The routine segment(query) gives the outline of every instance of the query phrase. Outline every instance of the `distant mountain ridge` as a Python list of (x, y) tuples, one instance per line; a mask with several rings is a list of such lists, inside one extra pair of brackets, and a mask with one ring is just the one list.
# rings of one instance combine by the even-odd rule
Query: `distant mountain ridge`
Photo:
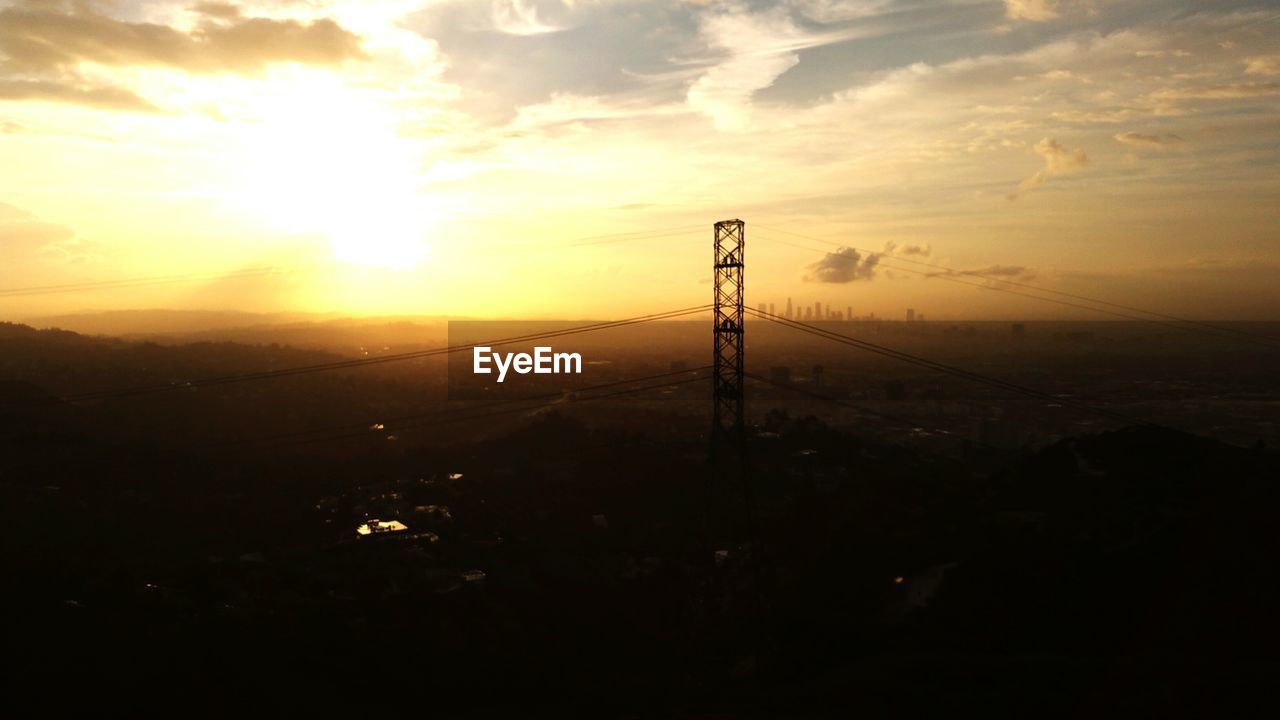
[(106, 336), (171, 344), (202, 342), (232, 342), (255, 345), (277, 344), (354, 354), (394, 347), (398, 349), (420, 348), (442, 344), (447, 334), (446, 319), (438, 317), (383, 316), (379, 317), (353, 317), (337, 314), (299, 313), (258, 313), (234, 311), (121, 310), (70, 314), (27, 319), (25, 323), (37, 328), (67, 330), (90, 336)]
[(27, 318), (20, 321), (37, 328), (58, 328), (88, 334), (121, 336), (125, 335), (187, 333), (209, 330), (332, 320), (343, 317), (337, 314), (281, 313), (258, 313), (238, 311), (147, 309), (130, 310), (93, 311)]

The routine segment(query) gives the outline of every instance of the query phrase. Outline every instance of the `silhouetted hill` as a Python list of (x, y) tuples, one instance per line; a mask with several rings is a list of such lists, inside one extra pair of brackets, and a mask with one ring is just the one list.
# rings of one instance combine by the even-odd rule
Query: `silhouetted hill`
[[(442, 357), (195, 387), (181, 381), (314, 364), (364, 354), (330, 354), (274, 344), (215, 342), (164, 344), (0, 324), (0, 556), (16, 589), (8, 631), (31, 677), (71, 675), (90, 699), (148, 678), (185, 699), (227, 685), (269, 691), (295, 706), (318, 686), (342, 687), (362, 701), (407, 686), (462, 714), (479, 702), (500, 717), (519, 713), (537, 694), (566, 693), (579, 705), (564, 716), (609, 716), (606, 698), (684, 698), (690, 708), (728, 705), (744, 717), (830, 717), (828, 706), (911, 715), (969, 705), (1027, 716), (1100, 716), (1118, 704), (1163, 715), (1267, 673), (1280, 638), (1276, 523), (1278, 456), (1150, 426), (1082, 435), (1047, 426), (1045, 445), (968, 443), (962, 390), (908, 375), (908, 398), (888, 399), (876, 365), (829, 365), (821, 383), (789, 345), (776, 362), (796, 367), (795, 387), (921, 420), (920, 424), (838, 411), (802, 395), (753, 387), (745, 472), (707, 462), (707, 387), (695, 384), (593, 402), (565, 395), (554, 406), (444, 398)], [(681, 357), (670, 337), (635, 345), (631, 364), (605, 363), (591, 382), (657, 375)], [(1235, 373), (1220, 385), (1170, 384), (1171, 407), (1182, 407), (1191, 392), (1215, 401), (1233, 392), (1246, 399), (1230, 408), (1268, 407), (1271, 384), (1248, 385)], [(1060, 408), (1036, 405), (990, 418), (977, 398), (979, 425), (1045, 422)], [(1134, 372), (1093, 394), (1116, 399), (1127, 385), (1159, 388), (1153, 368), (1135, 360)], [(166, 391), (56, 403), (78, 392), (157, 384)], [(369, 539), (355, 530), (375, 519), (403, 521), (407, 534)], [(706, 351), (701, 323), (676, 323), (677, 329)], [(602, 333), (588, 356), (621, 360)], [(931, 436), (922, 430), (950, 417), (955, 431)], [(516, 705), (492, 693), (498, 676)], [(1053, 391), (1047, 370), (1027, 379)], [(625, 337), (652, 340), (669, 327)]]
[(1280, 501), (1280, 459), (1270, 453), (1240, 448), (1170, 430), (1144, 427), (1063, 440), (1034, 454), (994, 478), (982, 530), (970, 551), (959, 555), (917, 630), (930, 641), (973, 652), (1122, 654), (1136, 650), (1174, 655), (1251, 657), (1272, 652), (1280, 641), (1280, 628), (1271, 609), (1280, 601), (1280, 578), (1273, 561), (1280, 548), (1280, 530), (1273, 518)]
[(205, 330), (280, 324), (329, 318), (334, 316), (300, 313), (257, 313), (234, 311), (147, 309), (75, 313), (31, 318), (24, 322), (39, 328), (63, 328), (86, 334), (121, 336), (125, 335), (187, 333)]
[(26, 321), (35, 327), (67, 329), (86, 334), (112, 336), (132, 340), (144, 340), (169, 345), (202, 342), (232, 342), (255, 345), (277, 344), (355, 354), (392, 347), (402, 350), (443, 344), (447, 335), (446, 322), (443, 318), (390, 316), (384, 317), (344, 317), (331, 314), (281, 313), (256, 313), (224, 311), (126, 310), (41, 317)]
[(37, 330), (27, 326), (7, 323), (0, 327), (0, 377), (8, 381), (31, 383), (56, 395), (167, 382), (180, 382), (203, 377), (250, 372), (333, 361), (340, 358), (336, 355), (278, 345), (258, 346), (230, 343), (194, 343), (178, 346), (168, 346), (108, 337), (92, 337), (58, 329)]
[(1044, 513), (1052, 520), (1073, 524), (1079, 531), (1100, 539), (1125, 534), (1139, 518), (1155, 523), (1160, 518), (1182, 517), (1227, 503), (1239, 503), (1241, 511), (1248, 508), (1245, 499), (1254, 493), (1270, 493), (1280, 487), (1274, 456), (1165, 428), (1137, 427), (1111, 432), (1065, 439), (1026, 458), (995, 481), (994, 506), (1004, 511)]

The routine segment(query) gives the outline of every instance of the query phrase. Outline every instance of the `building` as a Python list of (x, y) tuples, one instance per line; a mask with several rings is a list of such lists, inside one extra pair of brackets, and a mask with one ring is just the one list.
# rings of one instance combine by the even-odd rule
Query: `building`
[(814, 307), (813, 319), (816, 321), (823, 319), (822, 310), (822, 306), (821, 302), (815, 302)]
[(792, 302), (791, 298), (788, 298), (786, 306), (785, 317), (788, 319), (793, 319), (793, 311)]
[(362, 539), (384, 537), (396, 535), (402, 533), (407, 532), (409, 528), (404, 524), (397, 520), (388, 520), (370, 519), (366, 523), (359, 526), (356, 530), (357, 536)]
[(908, 308), (906, 311), (906, 321), (911, 322), (915, 320), (915, 310), (912, 308)]

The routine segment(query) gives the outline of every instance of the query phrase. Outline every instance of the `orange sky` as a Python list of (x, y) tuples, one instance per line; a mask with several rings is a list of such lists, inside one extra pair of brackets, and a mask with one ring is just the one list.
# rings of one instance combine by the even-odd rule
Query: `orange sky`
[[(778, 2), (283, 0), (237, 3), (107, 0), (0, 3), (0, 318), (79, 310), (143, 308), (590, 317), (652, 312), (708, 302), (711, 223), (736, 216), (748, 221), (748, 302), (816, 301), (897, 317), (908, 306), (936, 318), (1104, 317), (929, 277), (941, 268), (966, 270), (1198, 318), (1276, 318), (1280, 216), (1280, 10), (1274, 2), (1160, 2), (1144, 0), (793, 0)], [(14, 289), (164, 276), (170, 279), (36, 294)]]

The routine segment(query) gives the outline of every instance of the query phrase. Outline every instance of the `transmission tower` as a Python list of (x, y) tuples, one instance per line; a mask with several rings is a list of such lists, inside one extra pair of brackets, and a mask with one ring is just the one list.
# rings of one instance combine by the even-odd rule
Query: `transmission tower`
[(743, 303), (744, 237), (744, 221), (735, 219), (714, 223), (714, 378), (712, 443), (717, 446), (726, 440), (741, 444), (743, 430), (743, 369), (744, 307)]

